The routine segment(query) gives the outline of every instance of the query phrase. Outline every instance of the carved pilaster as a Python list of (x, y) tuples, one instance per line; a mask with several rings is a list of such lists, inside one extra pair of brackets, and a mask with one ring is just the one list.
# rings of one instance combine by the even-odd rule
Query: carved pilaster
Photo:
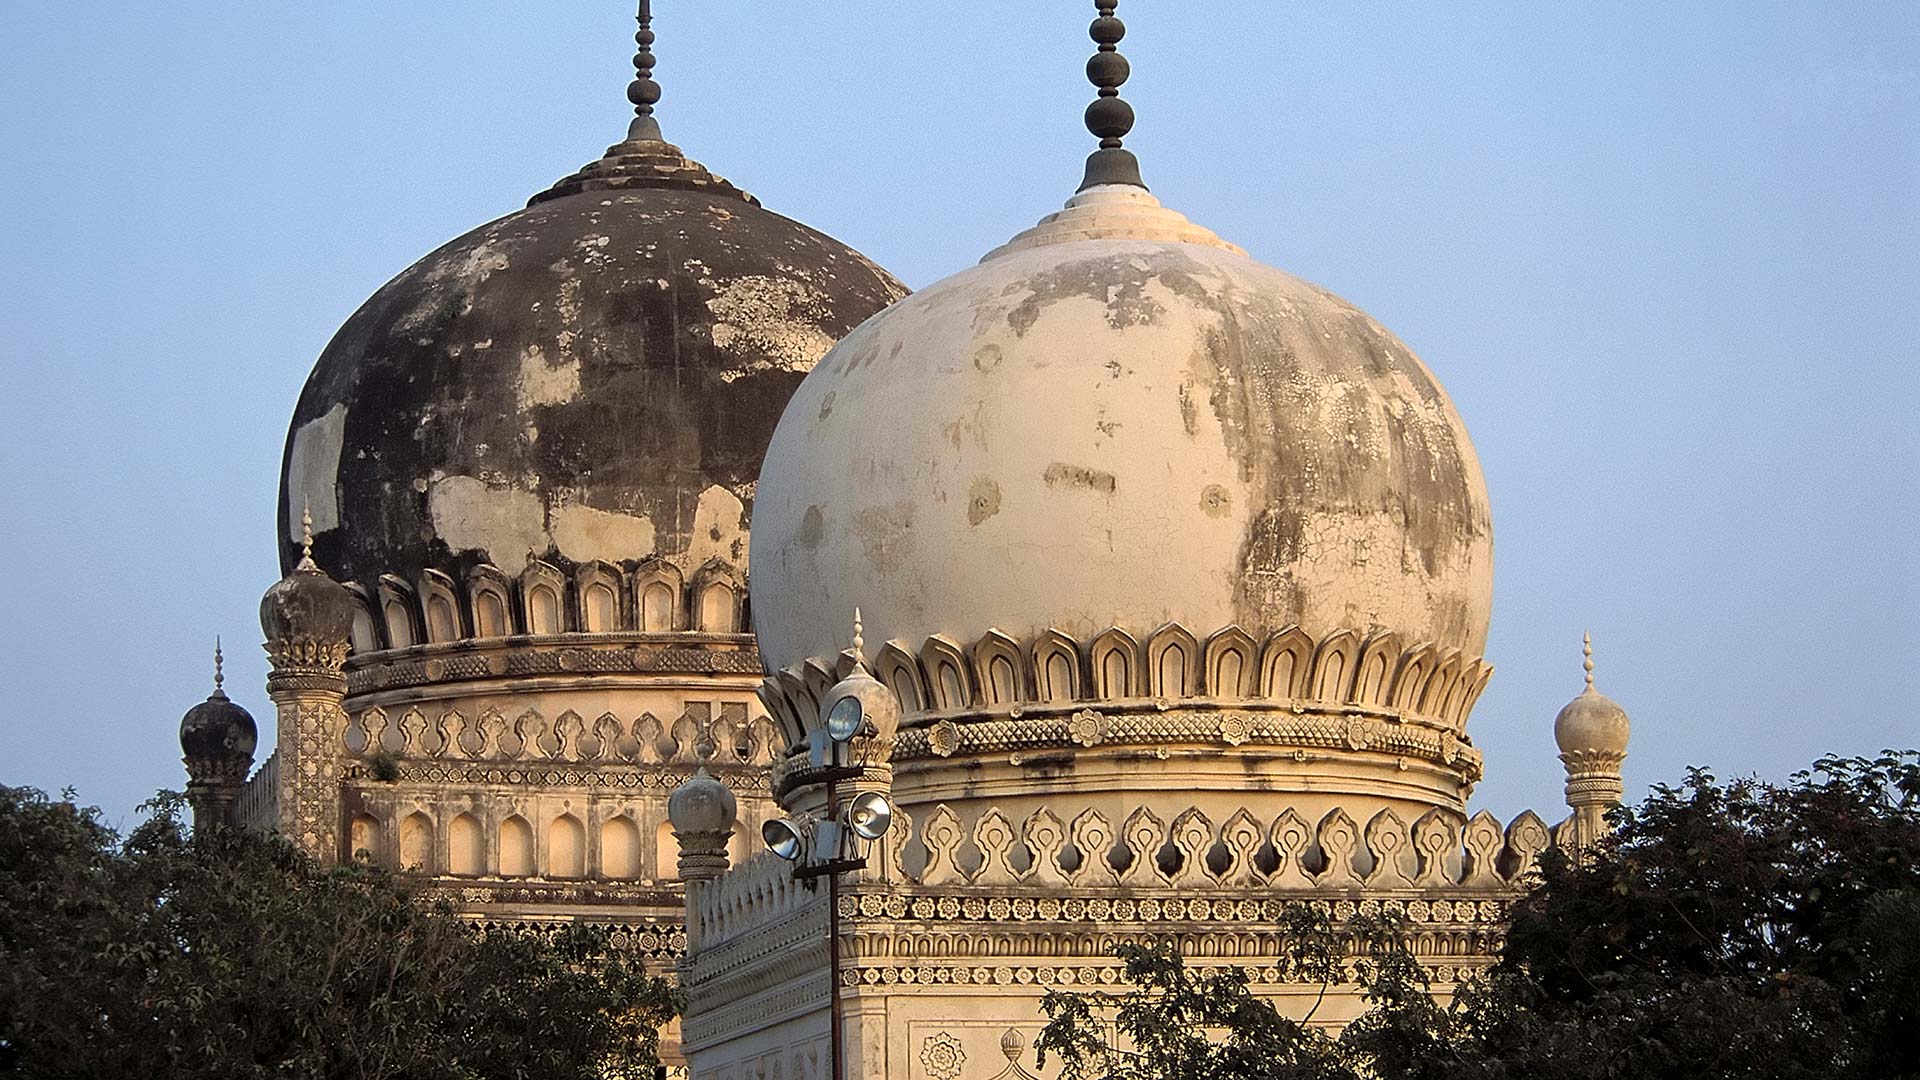
[(346, 716), (341, 704), (347, 687), (341, 670), (346, 654), (346, 643), (284, 642), (267, 643), (275, 665), (268, 681), (268, 691), (277, 708), (277, 741), (281, 757), (278, 779), (279, 831), (308, 854), (325, 863), (336, 862), (340, 854), (340, 785)]

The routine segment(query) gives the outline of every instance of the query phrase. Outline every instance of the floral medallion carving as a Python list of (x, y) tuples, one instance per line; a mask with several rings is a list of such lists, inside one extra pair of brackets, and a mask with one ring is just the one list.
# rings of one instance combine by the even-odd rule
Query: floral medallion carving
[(1105, 740), (1105, 718), (1100, 712), (1090, 709), (1083, 709), (1073, 714), (1068, 720), (1068, 735), (1073, 742), (1084, 747), (1094, 747)]
[(1229, 746), (1238, 746), (1246, 741), (1250, 733), (1250, 718), (1243, 714), (1226, 714), (1219, 720), (1219, 736), (1222, 742)]
[(943, 719), (928, 732), (928, 746), (937, 755), (944, 758), (950, 756), (958, 748), (960, 737), (958, 726), (950, 719)]
[(966, 1057), (959, 1040), (947, 1032), (941, 1032), (924, 1040), (919, 1057), (926, 1074), (932, 1080), (957, 1080), (961, 1073)]

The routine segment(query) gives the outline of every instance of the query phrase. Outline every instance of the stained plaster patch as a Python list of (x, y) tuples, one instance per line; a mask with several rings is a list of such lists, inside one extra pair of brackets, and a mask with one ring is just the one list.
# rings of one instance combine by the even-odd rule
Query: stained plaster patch
[(339, 526), (337, 481), (343, 448), (347, 406), (340, 402), (320, 416), (299, 427), (293, 436), (284, 488), (288, 502), (286, 518), (289, 542), (298, 543), (302, 538), (302, 511), (310, 507), (313, 530), (317, 535)]
[(617, 513), (580, 505), (572, 505), (556, 510), (553, 515), (551, 533), (554, 544), (562, 555), (577, 562), (600, 560), (611, 562), (640, 558), (655, 551), (656, 530), (651, 520), (644, 516)]
[(748, 563), (749, 533), (745, 522), (746, 514), (744, 502), (724, 487), (714, 484), (701, 492), (696, 506), (686, 562), (688, 567), (698, 567), (713, 557), (719, 557), (744, 572)]
[(530, 492), (506, 487), (492, 487), (471, 476), (436, 477), (428, 487), (428, 508), (435, 533), (454, 551), (477, 549), (483, 552), (489, 561), (511, 575), (525, 567), (529, 550), (545, 551), (551, 542), (544, 526), (544, 510), (540, 499)]
[(529, 344), (522, 352), (515, 388), (518, 406), (523, 411), (532, 407), (562, 405), (577, 400), (581, 392), (581, 365), (577, 358), (564, 357), (550, 360), (538, 344)]

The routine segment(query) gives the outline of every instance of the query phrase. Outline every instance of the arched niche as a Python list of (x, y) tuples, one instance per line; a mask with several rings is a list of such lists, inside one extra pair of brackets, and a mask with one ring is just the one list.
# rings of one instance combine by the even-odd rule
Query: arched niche
[(419, 642), (420, 638), (416, 626), (414, 596), (410, 587), (402, 580), (391, 575), (381, 577), (379, 589), (383, 628), (389, 647), (394, 649), (407, 648)]
[(449, 642), (458, 640), (463, 636), (460, 617), (452, 580), (446, 574), (429, 569), (422, 572), (417, 591), (420, 596), (426, 640), (430, 642)]
[(455, 817), (449, 825), (448, 840), (447, 872), (454, 875), (477, 876), (485, 872), (486, 855), (484, 831), (478, 819), (472, 814), (463, 812)]
[(678, 876), (678, 843), (670, 822), (661, 821), (655, 829), (655, 880), (675, 880)]
[(434, 839), (434, 829), (432, 821), (424, 812), (416, 811), (407, 815), (402, 822), (399, 835), (399, 866), (402, 871), (429, 874), (436, 872), (433, 855)]
[(606, 820), (601, 827), (600, 846), (600, 875), (609, 879), (632, 879), (639, 875), (642, 860), (641, 831), (630, 816), (622, 814)]
[(561, 814), (550, 823), (547, 835), (547, 877), (584, 878), (586, 869), (586, 832), (579, 819), (570, 814)]
[(533, 831), (529, 822), (517, 813), (503, 820), (500, 829), (500, 872), (502, 876), (529, 877), (535, 873), (535, 848)]
[(706, 633), (727, 634), (739, 632), (739, 608), (740, 578), (729, 563), (716, 557), (702, 566), (693, 576), (692, 589), (696, 630)]
[(575, 580), (581, 630), (594, 633), (607, 633), (622, 629), (619, 596), (620, 578), (617, 570), (607, 564), (595, 562), (584, 565), (576, 569)]
[(530, 634), (550, 635), (565, 632), (566, 626), (564, 597), (565, 579), (555, 567), (537, 560), (529, 563), (520, 575), (520, 585), (523, 623)]
[(354, 815), (349, 828), (349, 847), (348, 854), (350, 858), (378, 862), (381, 858), (381, 825), (377, 818), (365, 813)]

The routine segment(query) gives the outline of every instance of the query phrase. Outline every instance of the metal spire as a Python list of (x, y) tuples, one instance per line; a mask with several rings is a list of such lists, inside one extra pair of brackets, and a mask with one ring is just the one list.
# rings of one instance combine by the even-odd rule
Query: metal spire
[(1087, 62), (1087, 77), (1098, 90), (1098, 98), (1086, 109), (1085, 120), (1088, 131), (1100, 139), (1100, 148), (1089, 156), (1080, 190), (1100, 185), (1123, 184), (1147, 188), (1141, 177), (1137, 158), (1122, 146), (1123, 137), (1129, 133), (1134, 123), (1134, 114), (1130, 106), (1119, 97), (1119, 88), (1130, 76), (1130, 65), (1116, 49), (1125, 34), (1124, 23), (1114, 15), (1118, 0), (1096, 0), (1097, 17), (1088, 30), (1098, 50)]
[(638, 49), (633, 59), (636, 77), (627, 90), (628, 99), (635, 106), (636, 117), (630, 124), (627, 141), (664, 141), (658, 122), (653, 117), (654, 107), (661, 98), (661, 86), (651, 77), (656, 58), (651, 49), (656, 37), (651, 28), (651, 0), (639, 0), (637, 20), (639, 27), (635, 37)]
[(214, 655), (214, 688), (213, 697), (224, 697), (223, 684), (224, 680), (223, 669), (223, 656), (220, 636), (216, 634), (216, 647)]
[(1590, 631), (1583, 635), (1583, 646), (1585, 681), (1587, 689), (1591, 691), (1595, 689), (1593, 654)]

